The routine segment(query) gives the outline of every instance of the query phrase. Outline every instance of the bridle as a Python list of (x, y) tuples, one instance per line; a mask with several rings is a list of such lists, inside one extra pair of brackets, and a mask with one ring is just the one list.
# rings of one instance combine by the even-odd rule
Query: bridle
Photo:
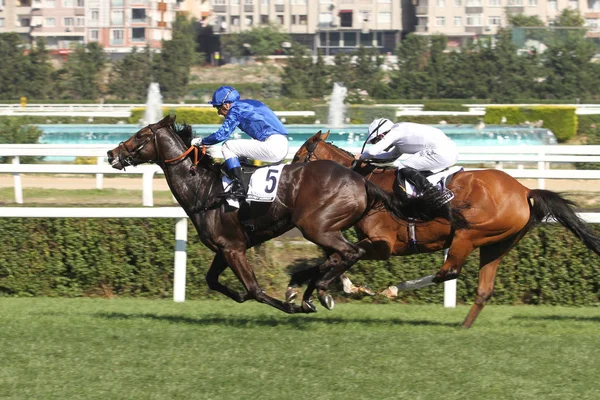
[[(306, 148), (307, 152), (306, 156), (303, 162), (305, 163), (310, 161), (310, 158), (313, 156), (317, 146), (322, 140), (319, 139), (311, 143), (304, 143), (302, 146)], [(316, 157), (315, 160), (319, 160)]]
[[(174, 158), (161, 161), (158, 153), (157, 132), (151, 125), (147, 126), (151, 130), (152, 134), (132, 150), (131, 151), (123, 141), (117, 146), (118, 152), (118, 159), (125, 171), (125, 166), (136, 166), (135, 159), (139, 153), (149, 142), (154, 142), (155, 159), (146, 161), (147, 163), (166, 164), (174, 163), (182, 160), (187, 157), (190, 153), (194, 152), (194, 157), (193, 164), (197, 165), (201, 157), (199, 157), (199, 148), (193, 145), (180, 155)], [(206, 147), (202, 146), (201, 153), (203, 157), (206, 153)], [(128, 155), (124, 157), (121, 147), (127, 151)]]

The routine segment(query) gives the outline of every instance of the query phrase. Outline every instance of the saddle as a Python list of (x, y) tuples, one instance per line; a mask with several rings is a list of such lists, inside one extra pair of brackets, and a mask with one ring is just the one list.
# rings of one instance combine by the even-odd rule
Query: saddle
[[(239, 157), (240, 165), (242, 169), (243, 187), (245, 192), (247, 193), (252, 175), (257, 169), (268, 166), (277, 165), (284, 163), (284, 161), (276, 162), (272, 163), (268, 162), (260, 162), (260, 165), (255, 165), (252, 160), (245, 157)], [(220, 166), (222, 176), (227, 177), (228, 176), (224, 169), (224, 164), (221, 164), (221, 168)]]

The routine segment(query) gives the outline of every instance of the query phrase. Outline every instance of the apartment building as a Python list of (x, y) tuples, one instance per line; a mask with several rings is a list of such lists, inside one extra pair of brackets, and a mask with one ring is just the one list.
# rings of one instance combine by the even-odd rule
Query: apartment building
[(547, 25), (553, 25), (555, 20), (563, 9), (568, 8), (579, 11), (586, 21), (586, 25), (589, 29), (588, 36), (597, 36), (600, 32), (599, 28), (600, 16), (600, 0), (414, 0), (416, 24), (408, 29), (423, 35), (438, 34), (445, 34), (449, 39), (449, 47), (459, 46), (465, 38), (482, 35), (495, 35), (499, 28), (508, 26), (507, 13), (537, 16)]
[(104, 47), (106, 52), (116, 57), (130, 52), (133, 47), (160, 49), (162, 40), (171, 40), (171, 24), (175, 19), (178, 6), (178, 0), (0, 0), (0, 32), (18, 32), (27, 42), (32, 42), (41, 36), (45, 39), (50, 50), (56, 54), (68, 54), (73, 43), (82, 43), (97, 42)]
[(339, 52), (347, 52), (362, 46), (376, 48), (383, 52), (393, 51), (400, 39), (403, 24), (401, 1), (397, 0), (210, 0), (212, 5), (211, 23), (215, 26), (215, 33), (222, 34), (235, 33), (269, 23), (277, 24), (294, 39), (314, 51), (319, 50), (326, 55), (332, 55)]

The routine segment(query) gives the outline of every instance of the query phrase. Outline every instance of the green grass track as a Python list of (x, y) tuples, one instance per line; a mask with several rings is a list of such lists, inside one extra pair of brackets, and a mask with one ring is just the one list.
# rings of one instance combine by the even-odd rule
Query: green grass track
[(0, 298), (0, 399), (370, 399), (598, 399), (600, 394), (600, 308), (533, 307), (529, 306), (488, 306), (471, 330), (458, 328), (469, 308), (445, 309), (441, 306), (340, 304), (331, 312), (320, 307), (318, 314), (289, 316), (255, 302), (240, 304), (229, 301), (190, 301), (177, 304), (167, 300)]

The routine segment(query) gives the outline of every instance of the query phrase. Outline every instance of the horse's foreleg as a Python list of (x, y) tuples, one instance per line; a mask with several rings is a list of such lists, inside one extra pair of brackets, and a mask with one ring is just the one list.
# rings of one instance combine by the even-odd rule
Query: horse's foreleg
[(227, 267), (227, 265), (222, 254), (221, 253), (217, 253), (214, 258), (210, 267), (206, 275), (206, 281), (210, 289), (217, 291), (231, 298), (236, 302), (241, 303), (249, 299), (250, 297), (248, 292), (237, 292), (220, 283), (218, 279), (220, 275)]
[(249, 265), (246, 257), (245, 248), (240, 249), (224, 249), (223, 256), (225, 261), (244, 286), (248, 293), (249, 298), (252, 298), (259, 302), (267, 304), (282, 311), (290, 314), (302, 311), (300, 307), (293, 304), (281, 301), (267, 295), (260, 286), (252, 269)]

